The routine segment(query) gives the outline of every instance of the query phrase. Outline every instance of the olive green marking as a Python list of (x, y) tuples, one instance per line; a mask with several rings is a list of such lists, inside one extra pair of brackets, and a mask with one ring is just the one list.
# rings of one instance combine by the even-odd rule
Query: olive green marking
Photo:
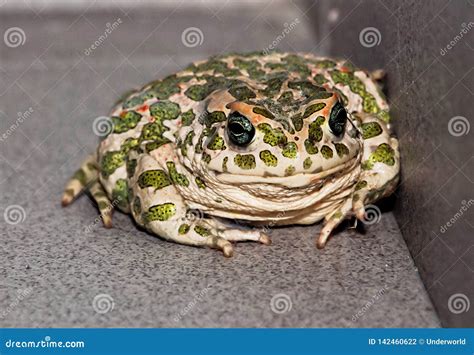
[(169, 101), (166, 100), (155, 103), (150, 106), (149, 110), (151, 115), (155, 118), (162, 121), (165, 120), (171, 120), (175, 119), (179, 116), (180, 112), (180, 106), (176, 103)]
[(304, 81), (293, 81), (288, 83), (289, 88), (301, 91), (302, 95), (306, 97), (310, 97), (319, 93), (324, 94), (322, 98), (327, 98), (333, 95), (329, 93), (328, 93), (324, 87), (314, 85), (311, 81), (307, 80), (302, 80)]
[(354, 194), (353, 198), (353, 202), (357, 202), (360, 198), (360, 195), (358, 194)]
[(268, 150), (264, 150), (259, 153), (260, 160), (261, 159), (264, 163), (264, 164), (270, 167), (276, 167), (278, 164), (278, 158), (274, 155)]
[(206, 153), (202, 153), (202, 160), (208, 164), (209, 164), (211, 160), (211, 156), (210, 155)]
[(368, 185), (367, 181), (363, 180), (362, 180), (358, 182), (355, 187), (355, 191), (356, 191), (360, 190), (364, 188)]
[(374, 152), (371, 153), (368, 159), (362, 163), (362, 170), (368, 170), (372, 169), (375, 163), (378, 162), (383, 163), (392, 167), (395, 163), (395, 153), (392, 147), (386, 143), (381, 143)]
[(336, 64), (334, 61), (328, 60), (317, 60), (313, 63), (319, 68), (332, 68), (336, 66)]
[(375, 137), (379, 135), (383, 132), (383, 130), (379, 123), (375, 122), (366, 122), (361, 125), (363, 139), (369, 139)]
[(88, 182), (87, 179), (87, 175), (85, 171), (81, 168), (74, 173), (73, 178), (74, 179), (78, 180), (82, 186), (86, 186)]
[[(283, 75), (285, 76), (281, 76), (270, 79), (266, 82), (264, 83), (268, 86), (263, 90), (261, 91), (265, 96), (269, 97), (273, 97), (280, 92), (281, 87), (286, 79), (286, 74)], [(271, 63), (266, 63), (269, 64)]]
[(108, 178), (109, 176), (113, 174), (116, 169), (125, 164), (125, 154), (121, 151), (108, 151), (103, 157), (101, 161), (101, 173), (104, 178)]
[(181, 235), (187, 234), (190, 229), (190, 226), (191, 225), (183, 223), (185, 224), (181, 224), (178, 229), (178, 233)]
[(152, 123), (148, 123), (143, 126), (142, 131), (140, 136), (140, 140), (144, 141), (145, 140), (153, 140), (161, 138), (163, 133), (166, 129), (161, 123), (162, 122), (156, 122)]
[(188, 88), (185, 92), (185, 95), (191, 99), (195, 101), (201, 101), (205, 99), (214, 89), (209, 85), (203, 84), (205, 85), (193, 85)]
[(191, 108), (191, 110), (181, 113), (181, 118), (182, 126), (189, 126), (193, 122), (195, 118), (195, 114)]
[(167, 77), (162, 80), (157, 81), (153, 83), (150, 92), (147, 94), (153, 96), (161, 100), (167, 99), (171, 96), (180, 92), (179, 83), (187, 82), (193, 78), (193, 76), (176, 76), (175, 74)]
[(203, 237), (207, 237), (211, 234), (209, 229), (206, 228), (198, 225), (199, 226), (195, 226), (194, 229), (195, 232)]
[(197, 186), (202, 189), (206, 188), (206, 186), (204, 182), (200, 177), (196, 177), (195, 180)]
[(293, 175), (295, 171), (295, 167), (291, 165), (289, 166), (285, 169), (285, 176), (289, 176)]
[(114, 116), (111, 118), (113, 126), (113, 132), (116, 133), (122, 133), (127, 131), (136, 127), (142, 116), (142, 115), (134, 111), (127, 111), (122, 113), (120, 117)]
[(156, 149), (170, 142), (168, 139), (164, 138), (161, 139), (156, 141), (150, 142), (145, 144), (145, 149), (147, 153), (151, 152), (151, 151)]
[(68, 189), (64, 191), (65, 194), (72, 197), (73, 196), (75, 195), (74, 189)]
[(237, 154), (234, 158), (234, 163), (239, 167), (242, 169), (247, 170), (253, 169), (256, 167), (256, 163), (254, 155), (250, 154)]
[(321, 154), (325, 159), (329, 159), (333, 157), (333, 151), (329, 146), (325, 145), (324, 144), (321, 148)]
[(324, 75), (320, 74), (316, 74), (313, 78), (313, 80), (314, 80), (316, 84), (321, 85), (328, 82), (328, 79), (325, 78)]
[(226, 121), (228, 119), (223, 111), (214, 111), (203, 115), (202, 121), (206, 126), (210, 126), (214, 124), (214, 123)]
[(140, 198), (137, 196), (136, 196), (133, 201), (132, 208), (135, 215), (138, 216), (140, 215), (142, 211)]
[(229, 88), (229, 93), (233, 96), (240, 101), (244, 101), (256, 97), (256, 95), (251, 89), (246, 86), (241, 86), (239, 87)]
[(189, 131), (184, 140), (181, 144), (180, 146), (182, 155), (186, 157), (187, 153), (188, 146), (192, 145), (192, 141), (195, 133), (193, 132), (195, 131)]
[(292, 115), (291, 120), (296, 131), (301, 131), (301, 130), (303, 126), (303, 120), (301, 116), (301, 114), (297, 114), (293, 116)]
[(166, 163), (171, 181), (176, 185), (185, 186), (189, 186), (189, 182), (187, 178), (184, 174), (179, 173), (177, 170), (174, 162), (168, 161)]
[(254, 107), (252, 111), (255, 113), (271, 119), (273, 119), (275, 116), (270, 112), (266, 109), (261, 107)]
[(347, 146), (341, 143), (335, 143), (334, 145), (338, 156), (342, 158), (344, 155), (348, 155), (349, 154), (349, 150)]
[(321, 126), (324, 123), (325, 119), (323, 116), (318, 116), (313, 122), (309, 124), (308, 135), (308, 139), (313, 142), (319, 142), (321, 141), (323, 136), (323, 132)]
[(156, 190), (161, 189), (172, 184), (170, 180), (167, 173), (163, 170), (159, 169), (157, 170), (148, 170), (141, 173), (138, 179), (138, 184), (140, 188), (154, 187)]
[(286, 63), (285, 67), (287, 71), (299, 73), (301, 77), (306, 77), (310, 76), (311, 72), (307, 64), (307, 60), (304, 58), (300, 56), (293, 54), (288, 54), (287, 56), (281, 59), (281, 61)]
[(198, 153), (202, 153), (203, 149), (203, 142), (205, 138), (211, 134), (211, 130), (207, 128), (204, 128), (203, 131), (202, 131), (197, 143), (195, 146), (195, 152)]
[(292, 142), (290, 142), (286, 144), (282, 151), (282, 155), (286, 157), (291, 159), (295, 159), (297, 157), (298, 149), (296, 143)]
[(224, 157), (224, 158), (222, 162), (222, 170), (223, 172), (227, 172), (228, 171), (227, 167), (228, 157)]
[(135, 138), (127, 138), (121, 146), (121, 151), (125, 154), (129, 152), (129, 151), (138, 147), (139, 145), (139, 140)]
[(303, 164), (303, 168), (305, 169), (309, 169), (311, 167), (312, 163), (312, 159), (309, 157), (308, 157), (304, 160)]
[(287, 138), (284, 133), (280, 128), (273, 128), (267, 123), (262, 123), (257, 126), (257, 129), (264, 133), (264, 137), (263, 139), (264, 143), (266, 143), (272, 146), (276, 146), (277, 145), (282, 146), (287, 143)]
[(310, 116), (315, 112), (319, 111), (325, 107), (327, 105), (324, 103), (315, 103), (317, 104), (313, 104), (306, 108), (304, 114), (303, 113), (303, 118), (306, 118)]
[(117, 205), (121, 208), (126, 208), (128, 205), (128, 199), (129, 193), (128, 188), (128, 184), (127, 180), (123, 179), (118, 179), (114, 188), (112, 192), (112, 200), (116, 202)]
[(223, 138), (217, 135), (215, 135), (208, 144), (207, 147), (208, 149), (213, 150), (225, 150), (226, 148), (225, 143)]
[(278, 98), (278, 102), (283, 105), (289, 105), (293, 103), (294, 103), (294, 96), (292, 91), (286, 91), (281, 94), (282, 95)]
[(97, 205), (99, 208), (99, 210), (104, 211), (102, 210), (107, 210), (111, 207), (110, 206), (107, 202), (103, 201), (99, 201), (97, 204)]
[(149, 208), (147, 213), (146, 211), (144, 216), (144, 220), (148, 223), (154, 221), (165, 221), (169, 219), (176, 214), (176, 208), (175, 204), (171, 203), (165, 203), (163, 204), (155, 205)]
[(304, 142), (305, 150), (306, 148), (307, 153), (312, 155), (317, 154), (319, 150), (318, 151), (317, 142), (314, 140), (306, 139)]
[(126, 163), (127, 176), (130, 178), (134, 175), (136, 169), (137, 163), (137, 159), (128, 159)]
[(343, 215), (341, 211), (337, 211), (330, 217), (333, 219), (339, 219), (343, 217)]

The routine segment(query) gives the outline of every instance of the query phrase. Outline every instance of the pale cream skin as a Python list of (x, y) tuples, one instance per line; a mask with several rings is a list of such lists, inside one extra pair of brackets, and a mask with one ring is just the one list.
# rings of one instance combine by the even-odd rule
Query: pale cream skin
[[(94, 183), (93, 195), (97, 200), (106, 225), (110, 225), (112, 205), (132, 215), (136, 222), (152, 233), (179, 243), (221, 249), (226, 257), (233, 254), (233, 242), (250, 240), (269, 244), (271, 239), (256, 228), (252, 230), (231, 229), (213, 216), (247, 221), (262, 225), (312, 224), (324, 219), (324, 225), (317, 240), (318, 248), (324, 246), (332, 230), (343, 220), (352, 216), (364, 221), (364, 206), (392, 193), (398, 181), (399, 165), (398, 141), (390, 134), (388, 106), (374, 80), (364, 72), (342, 61), (335, 61), (306, 54), (273, 53), (269, 55), (231, 55), (197, 63), (173, 77), (149, 84), (120, 102), (111, 113), (115, 130), (101, 142), (97, 154), (90, 160), (97, 169), (83, 167), (85, 176)], [(82, 188), (76, 179), (72, 179), (63, 200), (64, 205), (70, 203)]]

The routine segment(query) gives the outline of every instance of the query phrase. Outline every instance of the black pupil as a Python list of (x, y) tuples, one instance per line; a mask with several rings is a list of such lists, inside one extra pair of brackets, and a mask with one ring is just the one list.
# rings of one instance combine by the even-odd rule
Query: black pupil
[(339, 136), (344, 132), (345, 125), (347, 120), (347, 113), (341, 103), (337, 102), (333, 108), (330, 115), (329, 124), (330, 128), (334, 135)]
[(255, 129), (249, 119), (237, 112), (233, 112), (229, 117), (227, 126), (227, 130), (228, 136), (231, 142), (236, 145), (241, 146), (246, 146), (250, 144), (255, 135)]

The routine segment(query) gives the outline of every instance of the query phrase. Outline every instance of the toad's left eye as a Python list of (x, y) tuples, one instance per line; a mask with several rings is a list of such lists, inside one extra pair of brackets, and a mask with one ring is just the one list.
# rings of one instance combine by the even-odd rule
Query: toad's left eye
[(245, 147), (251, 143), (255, 135), (255, 129), (249, 119), (237, 112), (235, 112), (230, 115), (227, 125), (227, 130), (228, 136), (232, 143), (238, 146)]
[(347, 120), (347, 113), (343, 106), (340, 102), (337, 102), (333, 107), (330, 114), (329, 122), (329, 126), (332, 132), (335, 136), (341, 136), (344, 132), (345, 127)]

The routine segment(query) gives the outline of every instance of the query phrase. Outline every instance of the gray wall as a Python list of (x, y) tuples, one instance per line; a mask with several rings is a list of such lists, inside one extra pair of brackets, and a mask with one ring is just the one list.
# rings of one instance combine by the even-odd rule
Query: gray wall
[[(357, 64), (371, 69), (384, 68), (387, 72), (387, 87), (393, 114), (395, 128), (400, 141), (402, 164), (402, 178), (395, 205), (396, 217), (408, 246), (444, 326), (465, 327), (474, 326), (473, 309), (458, 314), (466, 300), (474, 303), (474, 189), (474, 159), (473, 121), (474, 69), (474, 27), (462, 34), (462, 38), (455, 39), (465, 25), (474, 26), (474, 1), (423, 1), (407, 0), (394, 2), (384, 1), (324, 1), (323, 12), (319, 6), (314, 12), (320, 16), (319, 26), (329, 38), (328, 50), (331, 54), (349, 57)], [(380, 44), (368, 48), (361, 45), (359, 34), (365, 27), (374, 27), (380, 31)], [(455, 44), (450, 50), (445, 47), (454, 39)], [(330, 21), (338, 13), (338, 21)], [(457, 118), (450, 122), (457, 115), (466, 119)]]

